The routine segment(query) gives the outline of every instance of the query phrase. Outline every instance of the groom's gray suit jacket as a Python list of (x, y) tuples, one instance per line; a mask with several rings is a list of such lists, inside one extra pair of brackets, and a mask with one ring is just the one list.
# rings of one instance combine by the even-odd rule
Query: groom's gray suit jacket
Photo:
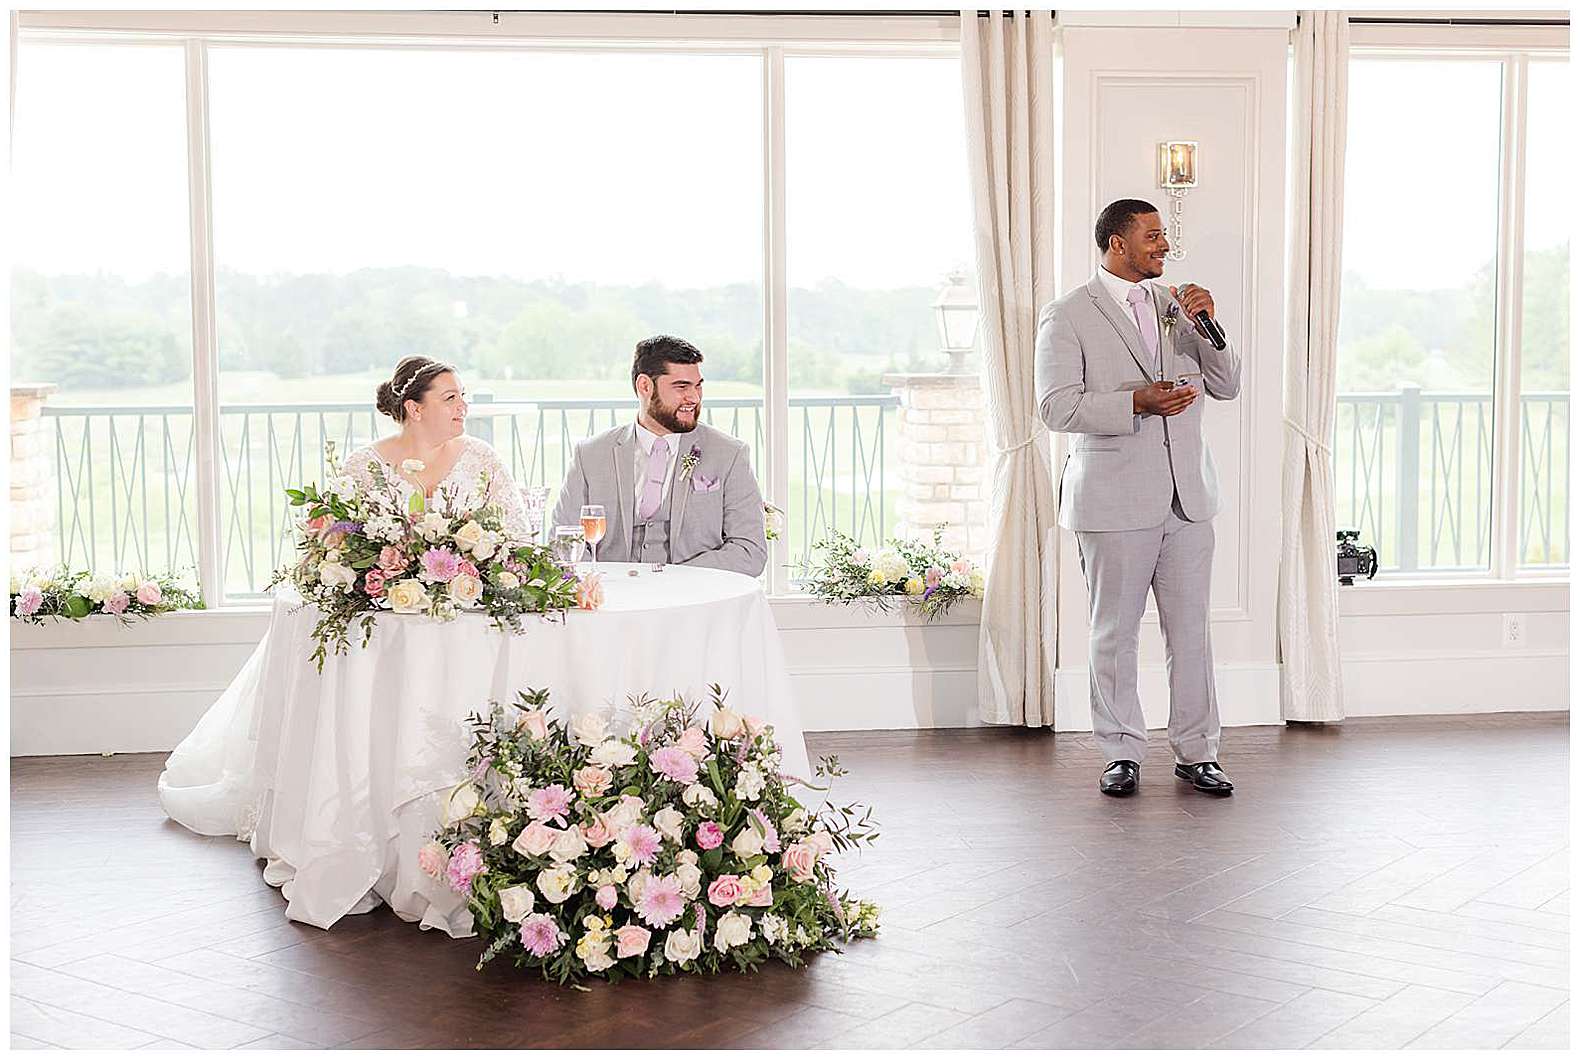
[[(668, 497), (660, 503), (667, 505), (669, 563), (731, 570), (757, 578), (766, 566), (765, 520), (761, 494), (750, 464), (750, 453), (746, 443), (703, 423), (691, 432), (669, 436), (678, 446), (678, 455)], [(599, 560), (630, 561), (635, 513), (635, 454), (638, 450), (634, 424), (624, 424), (578, 443), (554, 512), (554, 525), (577, 525), (582, 504), (603, 504), (607, 515), (607, 534), (597, 549)], [(695, 467), (685, 472), (686, 457), (696, 449)]]
[[(1220, 508), (1216, 469), (1202, 436), (1202, 399), (1173, 417), (1132, 414), (1132, 392), (1160, 378), (1134, 322), (1117, 305), (1094, 274), (1091, 281), (1045, 307), (1040, 314), (1035, 350), (1035, 382), (1040, 418), (1050, 430), (1076, 435), (1061, 475), (1059, 523), (1067, 529), (1083, 531), (1136, 530), (1163, 524), (1176, 494), (1185, 517), (1194, 523), (1210, 519)], [(1221, 400), (1233, 399), (1240, 389), (1241, 361), (1232, 344), (1218, 352), (1182, 314), (1171, 329), (1161, 324), (1172, 299), (1165, 286), (1150, 284), (1159, 321), (1161, 378), (1174, 380), (1186, 375), (1205, 395)]]

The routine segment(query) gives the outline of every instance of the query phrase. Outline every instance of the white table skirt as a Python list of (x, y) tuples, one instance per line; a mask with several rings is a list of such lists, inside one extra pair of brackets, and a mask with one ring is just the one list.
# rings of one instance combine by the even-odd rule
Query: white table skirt
[(511, 702), (519, 690), (547, 688), (556, 718), (609, 709), (619, 718), (633, 695), (705, 699), (712, 683), (724, 686), (731, 708), (769, 720), (784, 748), (783, 771), (806, 779), (809, 767), (776, 627), (758, 582), (731, 572), (670, 566), (659, 572), (624, 564), (602, 564), (606, 599), (601, 611), (571, 613), (561, 621), (528, 617), (523, 635), (504, 634), (478, 613), (445, 624), (419, 616), (383, 614), (366, 649), (355, 624), (348, 655), (330, 655), (321, 675), (309, 659), (317, 613), (288, 590), (277, 594), (268, 633), (236, 678), (169, 758), (158, 785), (168, 816), (202, 835), (236, 835), (267, 861), (265, 879), (284, 890), (289, 918), (328, 929), (342, 916), (387, 902), (402, 918), (461, 937), (472, 933), (464, 898), (416, 869), (416, 853), (438, 827), (438, 794), (465, 778), (469, 713), (486, 711), (488, 699)]

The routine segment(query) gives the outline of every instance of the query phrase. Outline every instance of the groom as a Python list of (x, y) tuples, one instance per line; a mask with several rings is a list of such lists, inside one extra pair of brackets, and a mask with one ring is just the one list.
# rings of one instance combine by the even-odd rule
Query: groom
[(1215, 466), (1202, 438), (1200, 394), (1227, 401), (1240, 391), (1241, 362), (1232, 345), (1218, 351), (1194, 321), (1200, 312), (1217, 321), (1210, 292), (1190, 284), (1177, 288), (1149, 282), (1161, 276), (1169, 245), (1157, 208), (1142, 200), (1122, 199), (1105, 206), (1094, 227), (1102, 264), (1090, 282), (1043, 308), (1034, 353), (1040, 418), (1052, 430), (1073, 435), (1061, 478), (1060, 525), (1074, 531), (1089, 592), (1091, 709), (1095, 739), (1107, 763), (1098, 785), (1104, 794), (1124, 797), (1135, 793), (1148, 739), (1137, 689), (1139, 628), (1150, 587), (1165, 638), (1170, 692), (1169, 741), (1175, 757), (1175, 775), (1202, 792), (1228, 796), (1234, 787), (1217, 762), (1220, 732), (1210, 641), (1209, 597), (1214, 535), (1211, 520), (1220, 507)]
[(746, 443), (699, 422), (702, 397), (701, 351), (684, 340), (660, 334), (637, 343), (632, 368), (632, 383), (640, 403), (636, 423), (620, 426), (578, 443), (554, 512), (554, 525), (577, 525), (582, 504), (602, 504), (607, 514), (607, 531), (597, 550), (600, 560), (677, 564), (730, 570), (757, 577), (766, 565), (764, 508)]

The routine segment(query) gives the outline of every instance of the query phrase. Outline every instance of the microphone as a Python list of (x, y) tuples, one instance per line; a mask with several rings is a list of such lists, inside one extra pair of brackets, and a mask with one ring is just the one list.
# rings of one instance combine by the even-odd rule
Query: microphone
[[(1192, 318), (1206, 336), (1216, 350), (1222, 351), (1226, 346), (1226, 338), (1222, 329), (1208, 314), (1206, 310), (1202, 310)], [(1178, 298), (1174, 297), (1177, 304)]]

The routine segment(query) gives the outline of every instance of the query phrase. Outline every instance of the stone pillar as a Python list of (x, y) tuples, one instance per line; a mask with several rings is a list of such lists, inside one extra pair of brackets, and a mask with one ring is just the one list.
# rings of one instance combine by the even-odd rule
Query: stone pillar
[(947, 524), (942, 543), (980, 564), (987, 545), (986, 427), (985, 396), (977, 374), (888, 374), (882, 379), (900, 399), (899, 424), (899, 471), (903, 490), (896, 536), (929, 539), (935, 527)]
[(13, 384), (10, 390), (11, 429), (10, 497), (11, 518), (9, 547), (11, 572), (52, 563), (55, 551), (52, 536), (56, 501), (51, 456), (51, 439), (41, 412), (48, 395), (58, 388), (53, 384)]

